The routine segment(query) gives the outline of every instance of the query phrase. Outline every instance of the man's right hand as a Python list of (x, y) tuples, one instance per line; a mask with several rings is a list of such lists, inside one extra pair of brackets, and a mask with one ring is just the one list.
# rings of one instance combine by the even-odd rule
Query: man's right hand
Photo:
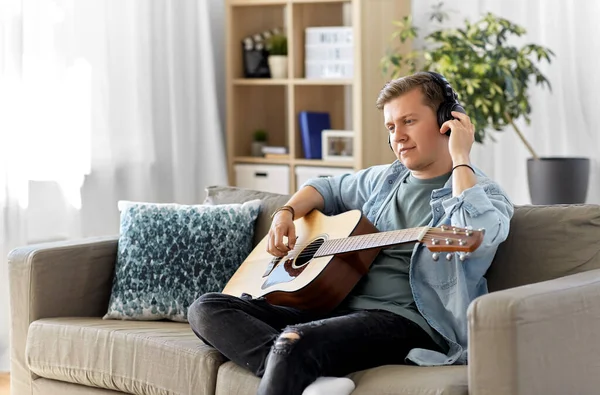
[[(305, 186), (295, 193), (286, 204), (279, 209), (274, 215), (268, 235), (266, 251), (272, 255), (278, 257), (283, 257), (294, 248), (297, 239), (294, 221), (292, 220), (301, 218), (314, 209), (323, 210), (324, 202), (322, 195), (314, 188), (310, 186)], [(285, 207), (289, 207), (294, 209), (282, 209)]]
[[(295, 225), (293, 221), (293, 217), (291, 212), (286, 210), (281, 210), (274, 215), (268, 235), (267, 244), (267, 252), (276, 257), (284, 257), (289, 251), (293, 249), (296, 240)], [(287, 245), (286, 243), (285, 236), (287, 239)]]

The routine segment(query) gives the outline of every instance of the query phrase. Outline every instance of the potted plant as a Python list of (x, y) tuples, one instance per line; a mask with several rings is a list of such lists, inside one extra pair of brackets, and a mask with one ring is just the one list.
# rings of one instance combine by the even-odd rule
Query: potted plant
[(271, 74), (271, 78), (287, 78), (288, 74), (287, 41), (287, 37), (282, 34), (274, 34), (268, 38), (267, 42), (268, 58), (268, 62)]
[(257, 129), (253, 135), (253, 140), (251, 148), (251, 152), (252, 156), (259, 157), (263, 156), (262, 149), (266, 144), (268, 136), (266, 130), (262, 129)]
[[(390, 51), (382, 58), (381, 63), (384, 73), (391, 73), (392, 78), (397, 78), (408, 70), (413, 73), (419, 70), (437, 71), (442, 74), (460, 95), (460, 99), (475, 128), (475, 141), (483, 143), (488, 129), (502, 131), (508, 126), (512, 127), (531, 155), (527, 162), (530, 196), (534, 204), (583, 203), (586, 197), (589, 175), (589, 158), (540, 158), (514, 122), (521, 117), (529, 124), (531, 109), (528, 92), (533, 82), (551, 90), (551, 84), (534, 63), (546, 60), (549, 64), (554, 53), (550, 49), (534, 44), (526, 44), (520, 47), (509, 43), (509, 39), (521, 36), (526, 33), (524, 28), (491, 13), (487, 14), (473, 24), (466, 19), (462, 28), (440, 28), (427, 35), (424, 47), (404, 53), (397, 51)], [(393, 23), (398, 27), (392, 38), (404, 43), (418, 37), (418, 28), (413, 25), (411, 17), (407, 17)], [(430, 18), (443, 22), (447, 16), (438, 4)]]

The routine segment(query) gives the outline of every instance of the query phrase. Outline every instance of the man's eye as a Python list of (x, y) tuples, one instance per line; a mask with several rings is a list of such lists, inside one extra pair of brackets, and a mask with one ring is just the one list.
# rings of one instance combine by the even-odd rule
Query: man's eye
[(390, 132), (394, 130), (395, 126), (392, 125), (388, 127), (388, 129)]
[(410, 124), (414, 123), (414, 120), (410, 119), (406, 119), (404, 123), (406, 124)]

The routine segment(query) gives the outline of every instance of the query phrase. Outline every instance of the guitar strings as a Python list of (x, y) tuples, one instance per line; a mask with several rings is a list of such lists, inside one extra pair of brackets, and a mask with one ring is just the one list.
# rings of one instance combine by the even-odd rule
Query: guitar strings
[[(289, 256), (287, 255), (280, 258), (282, 259), (286, 258), (288, 259), (303, 258), (311, 256), (311, 257), (320, 249), (322, 244), (318, 246), (309, 247), (313, 243), (309, 243), (304, 245), (300, 244), (295, 245), (294, 249), (289, 252), (294, 253), (298, 248), (298, 246), (302, 246), (303, 249), (301, 249), (299, 254), (295, 256)], [(440, 241), (447, 239), (455, 241), (461, 240), (457, 238), (446, 237), (444, 238), (434, 237), (426, 235), (421, 241), (415, 240), (408, 241), (404, 241), (399, 243), (393, 243), (389, 246), (400, 244), (418, 242), (422, 243), (425, 241), (439, 240)], [(376, 246), (372, 247), (362, 248), (356, 250), (375, 248), (379, 248)], [(336, 255), (333, 253), (322, 256), (327, 256)], [(332, 239), (328, 241), (335, 240), (342, 240), (340, 239)], [(450, 247), (453, 245), (448, 245), (446, 246)], [(277, 257), (273, 257), (276, 259)]]
[[(422, 241), (427, 240), (442, 240), (451, 239), (455, 241), (461, 240), (456, 236), (463, 235), (470, 238), (473, 234), (470, 236), (466, 235), (466, 233), (459, 233), (455, 234), (453, 233), (445, 237), (441, 237), (433, 236), (427, 234), (423, 237)], [(352, 236), (345, 238), (340, 238), (325, 240), (325, 243), (329, 243), (338, 240), (346, 240), (355, 238), (361, 238), (366, 235), (362, 235), (358, 236)], [(298, 248), (303, 248), (309, 246), (316, 242), (312, 241), (308, 243), (300, 243), (295, 245), (295, 249)], [(414, 240), (402, 242), (400, 243), (416, 242), (419, 240), (414, 239)], [(380, 233), (373, 233), (373, 235), (377, 235)]]

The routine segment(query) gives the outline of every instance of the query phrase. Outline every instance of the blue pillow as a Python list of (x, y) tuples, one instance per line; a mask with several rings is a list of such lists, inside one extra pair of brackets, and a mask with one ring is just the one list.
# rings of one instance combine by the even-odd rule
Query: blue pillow
[(187, 323), (187, 308), (201, 295), (208, 292), (220, 292), (253, 248), (252, 242), (255, 222), (260, 210), (260, 199), (240, 204), (206, 205), (188, 205), (119, 201), (119, 208), (121, 212), (117, 259), (108, 311), (103, 319), (155, 320), (166, 319)]

